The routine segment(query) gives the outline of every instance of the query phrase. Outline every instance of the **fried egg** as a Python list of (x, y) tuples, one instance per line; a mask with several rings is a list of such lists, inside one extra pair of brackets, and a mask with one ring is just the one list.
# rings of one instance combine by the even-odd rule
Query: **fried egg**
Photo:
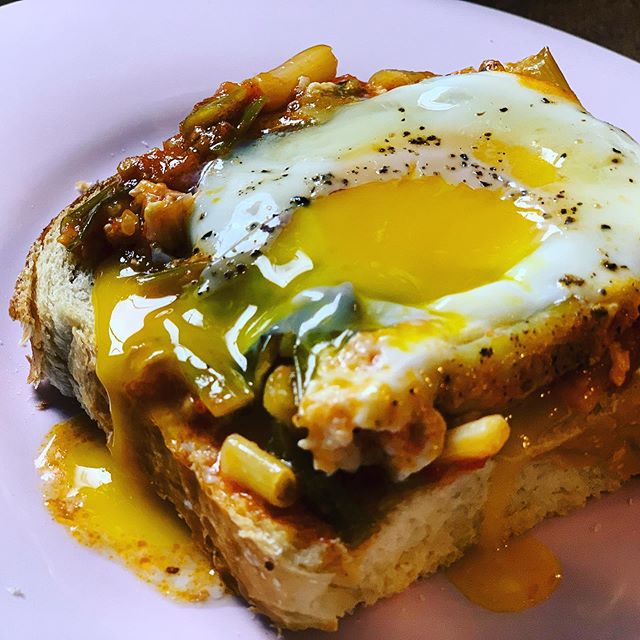
[(208, 167), (199, 185), (191, 228), (192, 244), (214, 258), (205, 276), (212, 287), (256, 262), (264, 277), (285, 286), (297, 276), (316, 269), (322, 285), (348, 280), (370, 296), (462, 315), (468, 328), (527, 316), (576, 292), (591, 298), (627, 269), (636, 271), (640, 264), (635, 248), (639, 192), (633, 176), (637, 175), (638, 147), (626, 134), (584, 112), (580, 106), (550, 86), (507, 73), (487, 72), (433, 78), (343, 108), (326, 124), (283, 135), (269, 135)]
[(552, 85), (513, 74), (489, 71), (433, 78), (340, 108), (327, 123), (283, 134), (269, 134), (208, 165), (196, 191), (190, 234), (194, 248), (212, 258), (203, 274), (198, 293), (218, 300), (218, 309), (225, 308), (225, 342), (239, 368), (247, 367), (246, 350), (293, 309), (317, 301), (298, 329), (303, 333), (338, 312), (336, 288), (347, 287), (361, 303), (356, 329), (412, 323), (412, 330), (378, 348), (368, 368), (336, 383), (311, 375), (304, 381), (306, 398), (328, 406), (335, 400), (335, 386), (351, 386), (350, 417), (339, 424), (324, 414), (325, 427), (314, 423), (304, 398), (295, 422), (310, 434), (300, 445), (313, 451), (316, 467), (328, 471), (356, 469), (365, 459), (353, 436), (354, 429), (385, 432), (385, 454), (394, 459), (399, 478), (427, 465), (438, 453), (438, 445), (407, 455), (395, 438), (412, 418), (382, 420), (373, 396), (383, 388), (402, 388), (410, 377), (424, 377), (450, 356), (450, 344), (470, 341), (499, 327), (521, 321), (572, 297), (591, 302), (602, 300), (610, 289), (639, 275), (639, 147), (626, 133), (588, 114), (575, 99)]

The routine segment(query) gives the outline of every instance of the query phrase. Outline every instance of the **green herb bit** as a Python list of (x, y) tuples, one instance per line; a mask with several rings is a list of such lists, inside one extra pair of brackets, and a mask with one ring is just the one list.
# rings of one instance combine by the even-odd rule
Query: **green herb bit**
[(239, 122), (237, 126), (231, 132), (212, 148), (216, 155), (223, 155), (232, 149), (238, 141), (246, 132), (259, 114), (267, 100), (262, 96), (250, 102), (244, 110)]

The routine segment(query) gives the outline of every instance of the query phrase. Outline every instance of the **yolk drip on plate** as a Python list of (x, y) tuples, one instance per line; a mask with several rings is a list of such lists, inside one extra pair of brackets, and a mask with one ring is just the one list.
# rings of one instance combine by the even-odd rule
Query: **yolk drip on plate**
[(607, 411), (586, 416), (606, 393), (606, 369), (596, 366), (591, 370), (579, 371), (545, 391), (537, 393), (518, 404), (509, 417), (511, 432), (510, 439), (494, 460), (495, 465), (490, 480), (487, 500), (476, 546), (466, 551), (464, 556), (447, 570), (447, 577), (469, 600), (495, 612), (516, 612), (536, 605), (548, 598), (563, 579), (560, 563), (551, 550), (529, 535), (509, 538), (509, 515), (514, 509), (512, 502), (517, 493), (521, 473), (533, 462), (546, 460), (563, 470), (576, 471), (584, 467), (597, 466), (623, 481), (640, 472), (640, 430), (637, 425), (637, 395), (627, 394), (616, 402), (614, 419)]
[(561, 568), (558, 560), (550, 549), (536, 539), (529, 536), (513, 538), (507, 542), (491, 548), (478, 546), (468, 550), (463, 558), (447, 570), (447, 577), (468, 599), (486, 609), (497, 612), (517, 612), (536, 605), (548, 598), (558, 585), (561, 579)]
[(121, 464), (108, 450), (102, 433), (85, 417), (78, 417), (53, 427), (35, 464), (41, 475), (46, 503), (54, 518), (67, 526), (79, 541), (118, 557), (137, 575), (171, 597), (198, 602), (221, 592), (221, 584), (208, 559), (192, 539), (189, 531), (170, 505), (159, 498), (134, 466)]

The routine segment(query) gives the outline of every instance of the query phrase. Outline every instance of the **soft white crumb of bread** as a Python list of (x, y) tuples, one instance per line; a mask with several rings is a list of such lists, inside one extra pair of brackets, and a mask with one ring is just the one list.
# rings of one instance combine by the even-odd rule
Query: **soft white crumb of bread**
[[(212, 479), (206, 462), (211, 458), (198, 442), (183, 441), (180, 451), (168, 449), (157, 428), (148, 432), (143, 453), (159, 494), (170, 498), (202, 544), (211, 551), (213, 562), (243, 596), (278, 625), (294, 629), (313, 627), (330, 630), (337, 628), (338, 619), (361, 603), (369, 604), (406, 588), (412, 581), (454, 561), (476, 537), (487, 492), (492, 463), (445, 484), (437, 483), (416, 489), (384, 518), (375, 534), (356, 549), (349, 550), (338, 540), (301, 540), (295, 527), (256, 515), (241, 494), (231, 494)], [(56, 241), (58, 217), (31, 250), (11, 304), (11, 316), (21, 321), (33, 348), (31, 382), (47, 379), (65, 394), (76, 396), (87, 413), (108, 432), (111, 426), (107, 397), (95, 373), (94, 317), (91, 297), (92, 277), (76, 267), (67, 251)], [(616, 489), (621, 481), (596, 467), (565, 468), (551, 459), (531, 462), (517, 480), (507, 525), (513, 533), (522, 533), (550, 514), (565, 513), (583, 504), (588, 497)]]
[(93, 275), (76, 267), (68, 251), (57, 240), (59, 222), (67, 211), (63, 211), (45, 230), (30, 250), (24, 270), (19, 276), (14, 295), (10, 304), (10, 315), (22, 323), (25, 337), (30, 341), (32, 350), (29, 381), (36, 384), (43, 380), (47, 380), (67, 396), (76, 397), (89, 416), (101, 424), (110, 423), (106, 394), (96, 375), (94, 316), (92, 301)]
[[(195, 463), (189, 468), (177, 462), (156, 431), (148, 455), (153, 459), (154, 477), (161, 494), (171, 499), (198, 537), (211, 548), (216, 547), (223, 557), (221, 569), (231, 573), (239, 591), (275, 623), (291, 629), (317, 628), (335, 630), (340, 617), (351, 611), (359, 604), (369, 604), (403, 590), (417, 579), (455, 561), (477, 538), (493, 462), (482, 469), (467, 473), (448, 484), (436, 484), (417, 489), (386, 516), (375, 534), (359, 547), (349, 550), (342, 545), (316, 541), (301, 549), (296, 544), (295, 536), (260, 518), (246, 517), (242, 497), (218, 496), (216, 487), (201, 481), (202, 471)], [(566, 513), (584, 504), (588, 498), (620, 487), (620, 478), (595, 467), (572, 468), (564, 466), (551, 458), (531, 462), (517, 477), (506, 525), (509, 533), (518, 534), (528, 530), (549, 515)], [(184, 508), (185, 494), (193, 508)], [(302, 561), (307, 553), (314, 561)], [(175, 475), (181, 475), (181, 482), (174, 482)], [(267, 570), (267, 563), (272, 563), (272, 571)]]

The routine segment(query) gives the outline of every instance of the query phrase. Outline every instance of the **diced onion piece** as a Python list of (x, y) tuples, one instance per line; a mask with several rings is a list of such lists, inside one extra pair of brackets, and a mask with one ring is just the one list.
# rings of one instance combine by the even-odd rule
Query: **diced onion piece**
[(378, 92), (388, 91), (398, 87), (416, 83), (428, 78), (435, 77), (434, 73), (426, 71), (422, 72), (391, 69), (384, 69), (378, 71), (371, 76), (368, 83), (371, 86)]
[(259, 87), (267, 101), (265, 105), (265, 111), (271, 111), (276, 110), (284, 106), (291, 98), (300, 78), (304, 76), (312, 82), (325, 82), (333, 80), (336, 76), (337, 66), (337, 60), (330, 47), (326, 45), (316, 45), (300, 52), (279, 66), (267, 72), (258, 74), (253, 80)]
[(472, 459), (482, 459), (490, 457), (499, 452), (508, 439), (510, 432), (510, 427), (503, 416), (495, 414), (472, 421), (451, 429), (447, 431), (444, 450), (439, 460), (448, 461), (460, 461)]
[(236, 482), (243, 487), (257, 494), (273, 505), (279, 507), (288, 507), (297, 499), (297, 482), (294, 473), (284, 462), (260, 448), (253, 442), (238, 434), (232, 434), (225, 439), (220, 452), (220, 472), (227, 478)]

